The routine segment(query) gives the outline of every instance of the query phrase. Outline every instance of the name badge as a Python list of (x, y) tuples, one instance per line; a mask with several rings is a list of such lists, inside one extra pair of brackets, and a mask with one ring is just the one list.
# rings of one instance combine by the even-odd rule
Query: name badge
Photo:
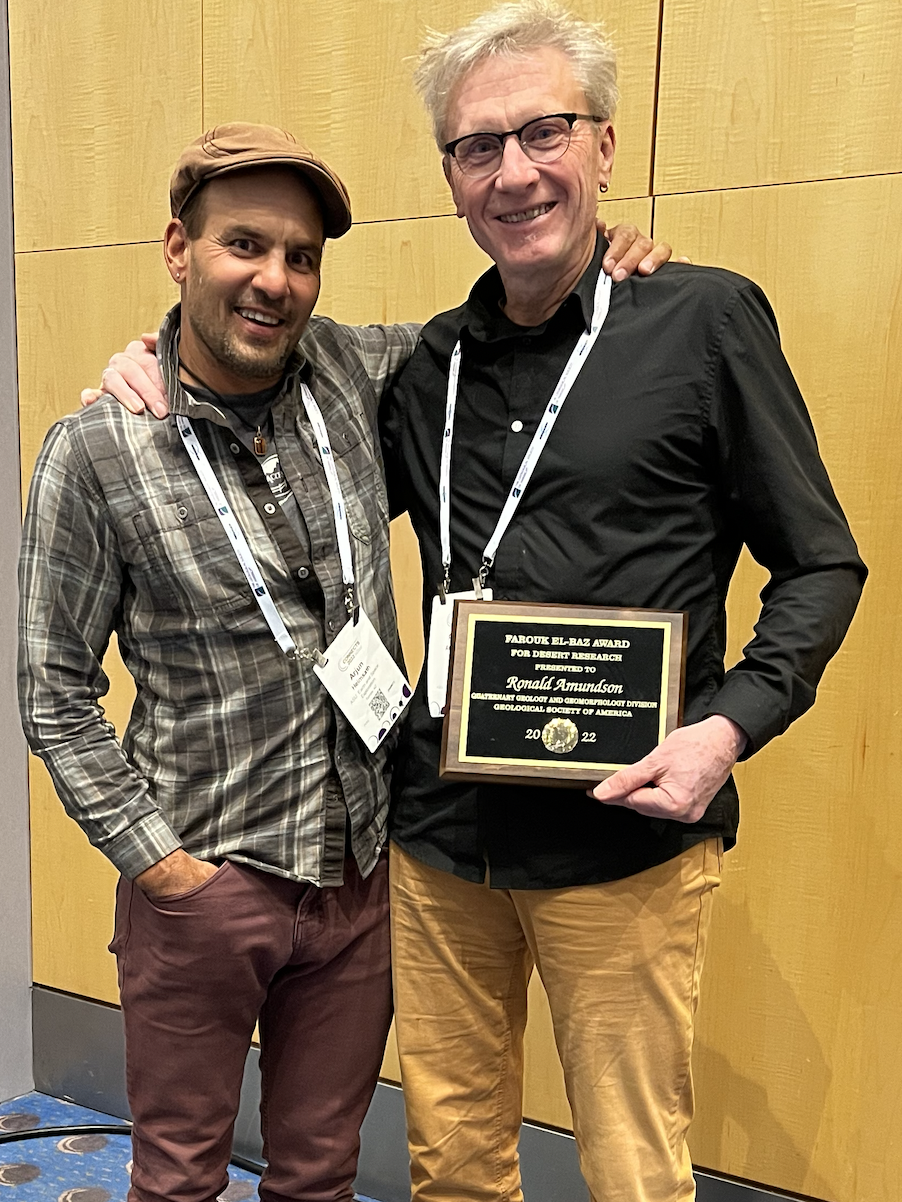
[(410, 685), (388, 651), (364, 611), (359, 609), (357, 623), (348, 621), (323, 656), (324, 664), (313, 663), (313, 669), (333, 699), (371, 752), (378, 748), (409, 702), (412, 694)]
[[(427, 656), (427, 697), (430, 715), (435, 718), (440, 718), (444, 715), (448, 689), (452, 625), (455, 600), (479, 600), (474, 590), (446, 594), (444, 605), (439, 595), (433, 596)], [(481, 600), (492, 601), (492, 590), (483, 588)]]

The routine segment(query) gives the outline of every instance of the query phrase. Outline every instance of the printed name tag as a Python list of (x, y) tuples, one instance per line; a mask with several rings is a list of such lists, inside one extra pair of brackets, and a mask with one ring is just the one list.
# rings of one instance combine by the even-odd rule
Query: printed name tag
[(378, 748), (410, 700), (412, 693), (410, 685), (385, 647), (379, 635), (361, 608), (356, 625), (349, 620), (326, 652), (324, 665), (313, 664), (314, 671), (370, 751)]
[[(441, 718), (444, 714), (447, 696), (454, 600), (478, 600), (474, 590), (446, 594), (444, 605), (439, 595), (433, 596), (427, 659), (427, 696), (430, 715), (435, 718)], [(482, 588), (482, 600), (492, 601), (492, 589)]]

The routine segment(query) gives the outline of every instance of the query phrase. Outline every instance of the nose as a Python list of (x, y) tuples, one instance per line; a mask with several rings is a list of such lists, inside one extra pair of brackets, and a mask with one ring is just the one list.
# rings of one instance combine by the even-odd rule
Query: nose
[(537, 166), (525, 153), (521, 144), (515, 135), (509, 134), (504, 141), (502, 149), (502, 159), (496, 176), (495, 187), (501, 190), (526, 188), (539, 178)]
[(284, 297), (288, 292), (288, 275), (284, 255), (274, 250), (260, 261), (253, 281), (254, 287), (273, 299)]

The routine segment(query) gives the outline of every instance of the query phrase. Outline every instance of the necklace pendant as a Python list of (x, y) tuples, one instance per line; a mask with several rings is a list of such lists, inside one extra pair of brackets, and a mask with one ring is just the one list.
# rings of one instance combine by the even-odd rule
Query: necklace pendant
[(256, 433), (253, 440), (253, 445), (254, 453), (258, 456), (264, 455), (266, 451), (266, 439), (262, 433), (261, 427), (258, 426)]

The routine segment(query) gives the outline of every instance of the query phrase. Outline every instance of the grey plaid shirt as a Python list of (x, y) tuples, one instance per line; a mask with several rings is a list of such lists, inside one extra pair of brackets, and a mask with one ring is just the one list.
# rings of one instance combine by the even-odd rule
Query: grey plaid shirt
[[(388, 749), (370, 755), (305, 661), (290, 661), (276, 644), (178, 435), (173, 419), (135, 418), (109, 398), (52, 426), (35, 468), (26, 516), (20, 572), (21, 601), (20, 700), (27, 739), (47, 766), (67, 811), (122, 873), (131, 878), (180, 846), (205, 860), (224, 857), (315, 884), (340, 884), (342, 859), (329, 854), (349, 815), (352, 849), (363, 874), (372, 868), (386, 839)], [(307, 526), (310, 547), (302, 546), (269, 491), (259, 464), (231, 433), (224, 414), (181, 390), (175, 375), (176, 308), (164, 323), (161, 350), (171, 410), (191, 417), (229, 502), (237, 515), (288, 629), (299, 647), (327, 646), (347, 620), (330, 496), (297, 385), (303, 374), (319, 403), (330, 435), (349, 518), (359, 599), (390, 651), (399, 654), (390, 583), (386, 496), (375, 416), (382, 388), (415, 345), (417, 326), (351, 328), (313, 317), (272, 415), (275, 445)], [(109, 685), (100, 663), (113, 631), (137, 687), (137, 698), (121, 744), (99, 704)]]

